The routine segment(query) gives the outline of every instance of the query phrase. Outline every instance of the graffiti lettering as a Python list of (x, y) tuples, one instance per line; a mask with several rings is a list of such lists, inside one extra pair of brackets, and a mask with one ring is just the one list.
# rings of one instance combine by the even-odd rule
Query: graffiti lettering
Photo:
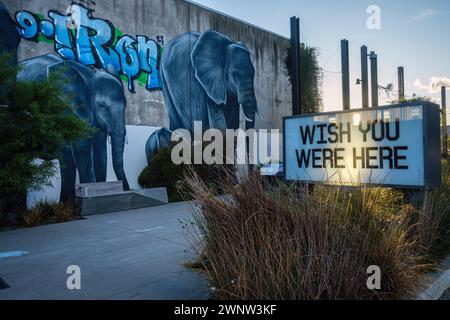
[(27, 11), (20, 11), (16, 13), (16, 21), (18, 32), (23, 39), (36, 41), (40, 35), (54, 41), (55, 51), (64, 59), (76, 61), (84, 65), (93, 66), (107, 70), (107, 65), (111, 65), (128, 79), (128, 91), (135, 92), (134, 80), (143, 73), (147, 75), (146, 90), (159, 90), (161, 87), (159, 73), (159, 65), (161, 53), (161, 47), (158, 42), (141, 35), (136, 36), (136, 39), (129, 35), (124, 35), (116, 39), (114, 26), (107, 20), (92, 17), (89, 13), (89, 9), (80, 4), (73, 3), (69, 8), (66, 15), (52, 10), (48, 12), (49, 20), (43, 19)]

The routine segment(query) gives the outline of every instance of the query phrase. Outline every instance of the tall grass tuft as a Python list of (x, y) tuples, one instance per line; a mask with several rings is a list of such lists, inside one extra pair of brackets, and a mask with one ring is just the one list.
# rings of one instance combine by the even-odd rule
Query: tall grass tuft
[(442, 161), (442, 183), (441, 187), (425, 193), (420, 207), (410, 219), (414, 233), (420, 246), (420, 251), (428, 256), (431, 261), (445, 257), (450, 251), (450, 161)]
[[(227, 196), (219, 198), (192, 170), (185, 180), (185, 188), (194, 202), (192, 226), (190, 235), (199, 256), (198, 264), (203, 268), (215, 289), (217, 299), (397, 299), (410, 298), (415, 291), (418, 278), (427, 266), (425, 255), (429, 252), (426, 246), (436, 242), (434, 231), (443, 224), (434, 218), (439, 210), (450, 210), (441, 193), (427, 195), (422, 208), (415, 208), (404, 201), (403, 193), (387, 188), (348, 188), (329, 186), (302, 187), (280, 183), (270, 184), (257, 174), (251, 174), (236, 185), (232, 174), (226, 174), (219, 184)], [(369, 290), (367, 286), (367, 268), (373, 264), (381, 268), (381, 290)]]
[(70, 202), (64, 202), (41, 201), (32, 208), (24, 212), (20, 215), (21, 224), (26, 227), (33, 227), (46, 224), (60, 223), (65, 222), (72, 221), (80, 218), (78, 211), (74, 203)]

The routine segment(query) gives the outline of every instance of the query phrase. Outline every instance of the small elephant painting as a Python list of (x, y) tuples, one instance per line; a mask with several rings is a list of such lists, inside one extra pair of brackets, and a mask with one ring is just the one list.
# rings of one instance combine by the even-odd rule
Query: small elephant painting
[(80, 182), (85, 183), (102, 182), (106, 181), (107, 159), (107, 136), (111, 137), (112, 159), (114, 170), (118, 180), (123, 182), (124, 190), (129, 188), (123, 165), (123, 157), (126, 131), (125, 126), (125, 111), (126, 101), (122, 82), (112, 67), (107, 71), (95, 70), (73, 61), (66, 61), (54, 54), (49, 54), (20, 62), (21, 70), (18, 75), (19, 80), (37, 81), (46, 79), (49, 75), (55, 72), (63, 73), (67, 80), (64, 85), (64, 91), (71, 100), (73, 112), (95, 129), (93, 135), (88, 139), (83, 140), (63, 148), (60, 159), (61, 177), (61, 194), (60, 199), (64, 201), (73, 198), (75, 194), (75, 186), (76, 170), (78, 171)]
[[(185, 33), (171, 40), (165, 47), (161, 59), (161, 69), (160, 74), (165, 102), (170, 121), (170, 130), (187, 129), (192, 135), (195, 121), (201, 121), (204, 129), (217, 129), (222, 130), (239, 128), (240, 113), (246, 119), (246, 129), (254, 128), (256, 114), (259, 114), (255, 97), (254, 82), (255, 70), (252, 63), (249, 49), (242, 43), (235, 41), (223, 34), (210, 30), (202, 33), (194, 32)], [(147, 144), (146, 152), (148, 160), (157, 151), (156, 146), (163, 147), (168, 147), (167, 129), (163, 129), (151, 135)]]

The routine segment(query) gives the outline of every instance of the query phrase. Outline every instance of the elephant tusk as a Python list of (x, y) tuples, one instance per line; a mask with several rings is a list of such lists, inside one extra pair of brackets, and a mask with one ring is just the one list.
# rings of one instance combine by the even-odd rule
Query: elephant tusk
[(111, 144), (111, 136), (109, 135), (107, 135), (107, 138), (108, 144)]
[(272, 122), (268, 121), (263, 117), (258, 108), (256, 108), (256, 113), (261, 120), (265, 123), (267, 124)]
[(241, 113), (247, 122), (254, 122), (254, 120), (250, 119), (246, 116), (244, 110), (243, 111), (243, 106), (244, 105), (240, 104), (240, 109)]

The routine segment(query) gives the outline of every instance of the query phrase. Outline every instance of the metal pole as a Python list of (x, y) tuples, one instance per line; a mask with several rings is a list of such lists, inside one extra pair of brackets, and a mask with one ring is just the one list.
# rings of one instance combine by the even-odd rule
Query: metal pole
[(372, 107), (377, 107), (378, 105), (378, 84), (377, 63), (377, 56), (374, 51), (371, 51), (370, 55), (371, 65), (371, 85), (372, 103)]
[(290, 18), (291, 30), (291, 63), (292, 75), (291, 79), (292, 89), (292, 111), (293, 115), (301, 114), (301, 101), (300, 78), (300, 25), (299, 18), (294, 16)]
[(441, 97), (442, 111), (441, 109), (442, 115), (442, 140), (443, 156), (446, 160), (448, 157), (448, 140), (447, 123), (447, 119), (446, 98), (446, 87), (442, 85), (441, 90)]
[(369, 84), (368, 75), (368, 60), (367, 47), (362, 45), (361, 50), (361, 75), (362, 97), (362, 107), (365, 108), (369, 108), (369, 95), (368, 82)]
[(342, 87), (343, 105), (343, 109), (345, 110), (349, 110), (350, 108), (350, 90), (349, 55), (349, 49), (348, 40), (344, 39), (342, 40), (341, 41), (341, 56), (342, 78)]
[(400, 66), (399, 68), (398, 66), (398, 91), (398, 98), (399, 102), (401, 102), (405, 100), (405, 96), (404, 79), (404, 67)]

